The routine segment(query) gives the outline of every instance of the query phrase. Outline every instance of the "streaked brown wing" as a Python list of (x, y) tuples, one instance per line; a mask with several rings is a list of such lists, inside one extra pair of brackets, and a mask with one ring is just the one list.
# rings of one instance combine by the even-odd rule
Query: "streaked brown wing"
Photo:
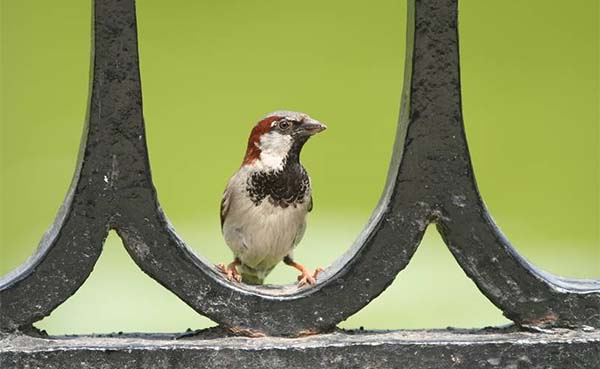
[(226, 217), (229, 210), (230, 202), (230, 189), (228, 184), (223, 194), (220, 208), (220, 212), (221, 228), (223, 228), (223, 225)]

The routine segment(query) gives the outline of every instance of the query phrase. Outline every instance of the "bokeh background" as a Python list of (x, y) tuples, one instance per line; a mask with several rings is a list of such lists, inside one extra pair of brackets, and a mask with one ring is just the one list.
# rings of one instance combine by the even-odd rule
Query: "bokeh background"
[[(230, 254), (220, 236), (218, 209), (223, 186), (241, 161), (249, 129), (263, 114), (276, 109), (301, 110), (327, 123), (330, 130), (308, 143), (302, 158), (313, 179), (315, 206), (304, 241), (298, 248), (297, 259), (311, 267), (328, 265), (351, 245), (377, 202), (385, 180), (399, 108), (404, 64), (406, 1), (237, 1), (138, 0), (138, 20), (145, 117), (154, 179), (163, 208), (189, 246), (214, 262), (229, 261)], [(461, 0), (460, 5), (460, 32), (464, 114), (471, 152), (481, 192), (497, 222), (520, 252), (537, 266), (559, 275), (600, 278), (599, 11), (597, 0), (573, 0), (569, 2)], [(38, 240), (53, 219), (72, 177), (88, 98), (91, 1), (1, 0), (1, 164), (0, 275), (19, 265), (35, 250)], [(55, 334), (121, 331), (179, 331), (213, 325), (141, 272), (126, 254), (117, 235), (111, 234), (96, 268), (79, 292), (36, 326)], [(460, 269), (432, 228), (411, 263), (379, 298), (341, 325), (345, 327), (386, 328), (473, 327), (508, 323)], [(269, 280), (274, 284), (295, 281), (296, 272), (280, 265)]]

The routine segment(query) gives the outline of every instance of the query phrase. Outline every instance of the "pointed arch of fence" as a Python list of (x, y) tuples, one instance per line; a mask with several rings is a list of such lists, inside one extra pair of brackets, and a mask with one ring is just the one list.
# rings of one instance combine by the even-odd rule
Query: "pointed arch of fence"
[(314, 287), (306, 289), (289, 286), (253, 287), (233, 284), (223, 279), (213, 266), (186, 246), (162, 212), (152, 181), (144, 128), (134, 0), (95, 0), (90, 101), (78, 163), (70, 190), (54, 223), (42, 240), (37, 251), (26, 263), (0, 279), (0, 329), (6, 331), (24, 330), (45, 316), (76, 292), (89, 275), (102, 250), (103, 243), (110, 229), (117, 231), (130, 255), (142, 270), (198, 312), (227, 327), (279, 336), (293, 336), (330, 330), (381, 294), (411, 259), (428, 225), (434, 222), (461, 267), (485, 295), (513, 321), (521, 325), (572, 327), (590, 326), (600, 328), (600, 281), (560, 278), (537, 269), (518, 254), (494, 223), (482, 200), (477, 187), (466, 140), (462, 114), (456, 0), (409, 0), (406, 70), (399, 122), (385, 190), (369, 222), (352, 247), (327, 269)]

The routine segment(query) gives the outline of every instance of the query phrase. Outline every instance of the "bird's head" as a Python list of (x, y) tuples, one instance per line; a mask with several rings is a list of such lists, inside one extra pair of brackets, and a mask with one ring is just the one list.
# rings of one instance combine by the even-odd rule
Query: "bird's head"
[(326, 129), (325, 125), (313, 119), (306, 114), (297, 112), (287, 111), (277, 111), (267, 115), (256, 124), (252, 130), (249, 139), (246, 153), (244, 159), (243, 165), (259, 165), (267, 169), (280, 169), (287, 162), (299, 160), (300, 152), (303, 146), (310, 137)]

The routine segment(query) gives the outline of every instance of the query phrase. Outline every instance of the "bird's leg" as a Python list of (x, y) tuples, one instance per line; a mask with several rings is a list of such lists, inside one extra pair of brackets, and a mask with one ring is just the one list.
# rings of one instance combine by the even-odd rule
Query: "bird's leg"
[(298, 278), (298, 285), (299, 287), (303, 286), (307, 284), (311, 285), (315, 284), (318, 274), (324, 270), (322, 268), (318, 267), (312, 275), (309, 270), (301, 264), (297, 263), (288, 255), (283, 260), (285, 264), (294, 267), (302, 273)]
[(225, 274), (227, 279), (233, 282), (234, 281), (241, 282), (242, 280), (242, 276), (237, 270), (236, 266), (240, 265), (241, 261), (236, 257), (233, 262), (232, 262), (226, 266), (225, 265), (221, 263), (216, 265), (217, 269), (223, 273)]

